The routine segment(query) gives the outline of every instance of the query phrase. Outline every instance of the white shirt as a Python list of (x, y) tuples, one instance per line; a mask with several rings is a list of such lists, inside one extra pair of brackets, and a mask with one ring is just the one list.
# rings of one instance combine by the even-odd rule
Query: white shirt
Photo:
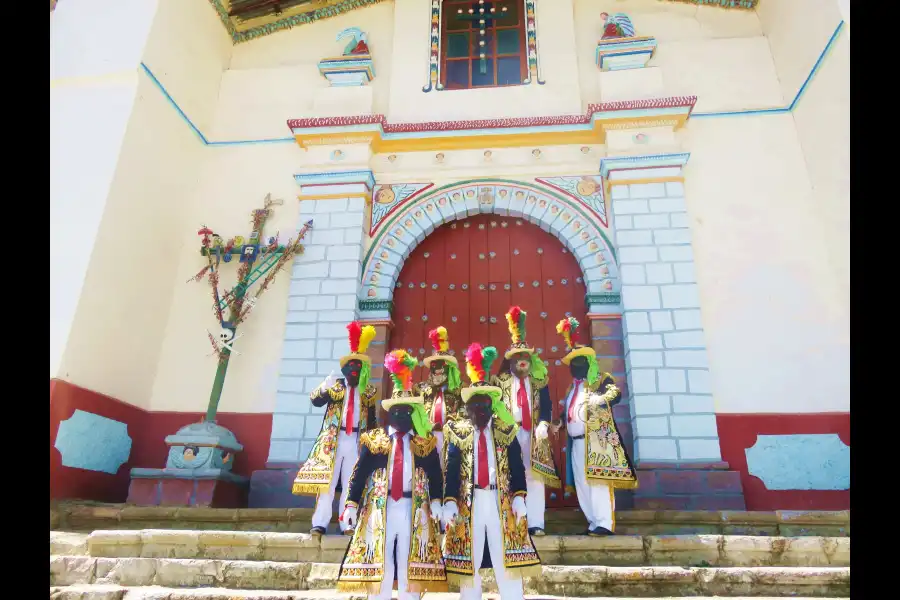
[[(492, 425), (492, 418), (484, 431), (486, 440), (488, 469), (489, 473), (489, 485), (496, 485), (497, 481), (496, 474), (496, 459), (491, 431)], [(474, 447), (474, 473), (476, 489), (479, 475), (478, 465), (479, 461), (479, 449), (481, 430), (475, 428)]]
[[(410, 447), (411, 432), (407, 432), (402, 438), (403, 448), (403, 492), (411, 492), (413, 463)], [(399, 432), (389, 425), (387, 432), (391, 439), (391, 451), (388, 458), (387, 470), (388, 476), (388, 497), (390, 497), (394, 459), (395, 434)]]
[[(446, 385), (434, 388), (434, 399), (432, 405), (432, 412), (430, 416), (435, 424), (438, 424), (442, 426), (447, 423), (447, 412), (446, 397), (444, 396), (446, 389)], [(439, 423), (434, 420), (435, 414), (435, 405), (437, 402), (439, 395), (441, 399), (441, 418)]]
[[(519, 379), (516, 375), (512, 375), (513, 381), (510, 391), (511, 396), (509, 400), (512, 407), (512, 415), (518, 425), (522, 425), (522, 410), (519, 406)], [(522, 379), (525, 385), (525, 396), (528, 400), (528, 409), (532, 410), (531, 401), (531, 378), (526, 376)], [(532, 420), (535, 415), (531, 415)]]
[(349, 407), (349, 402), (347, 401), (350, 397), (351, 389), (354, 390), (353, 417), (353, 422), (351, 425), (352, 428), (359, 428), (360, 406), (360, 396), (357, 388), (345, 387), (345, 394), (340, 423), (340, 431), (345, 431), (346, 425), (347, 412)]
[[(567, 428), (567, 432), (569, 436), (584, 436), (586, 431), (583, 420), (582, 407), (587, 397), (585, 390), (586, 381), (579, 382), (573, 381), (573, 386), (566, 399), (565, 406), (565, 412), (563, 416), (565, 420)], [(569, 408), (573, 400), (575, 403), (575, 418), (571, 423), (568, 418)], [(578, 397), (573, 399), (573, 395), (576, 383), (580, 384), (578, 392)]]

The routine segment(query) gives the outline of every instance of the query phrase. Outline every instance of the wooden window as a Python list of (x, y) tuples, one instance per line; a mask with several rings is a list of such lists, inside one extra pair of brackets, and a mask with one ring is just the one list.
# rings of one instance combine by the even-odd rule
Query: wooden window
[(527, 78), (528, 70), (524, 4), (523, 0), (444, 0), (442, 4), (441, 70), (442, 82), (445, 89), (467, 89), (519, 85)]

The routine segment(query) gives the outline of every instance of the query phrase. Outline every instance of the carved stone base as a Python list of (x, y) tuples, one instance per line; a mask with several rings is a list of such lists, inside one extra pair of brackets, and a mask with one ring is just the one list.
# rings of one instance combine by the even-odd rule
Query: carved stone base
[(248, 478), (235, 475), (227, 471), (213, 469), (188, 473), (167, 469), (132, 469), (127, 503), (140, 506), (194, 506), (214, 508), (247, 508)]

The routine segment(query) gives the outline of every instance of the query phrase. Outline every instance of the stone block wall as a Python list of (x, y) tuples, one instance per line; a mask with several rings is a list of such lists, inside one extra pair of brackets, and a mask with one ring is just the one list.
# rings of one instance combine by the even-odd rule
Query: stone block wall
[(360, 198), (302, 200), (298, 228), (309, 219), (313, 219), (313, 228), (303, 254), (295, 260), (291, 279), (283, 347), (272, 428), (272, 439), (269, 454), (269, 466), (295, 466), (305, 460), (320, 430), (324, 408), (313, 407), (308, 395), (333, 370), (340, 377), (338, 359), (350, 352), (346, 325), (358, 317), (357, 292), (361, 266), (365, 199)]
[(632, 408), (637, 460), (670, 462), (691, 461), (713, 462), (721, 460), (705, 342), (700, 314), (700, 302), (695, 278), (691, 237), (682, 183), (677, 181), (612, 185), (611, 194), (621, 272), (625, 355)]

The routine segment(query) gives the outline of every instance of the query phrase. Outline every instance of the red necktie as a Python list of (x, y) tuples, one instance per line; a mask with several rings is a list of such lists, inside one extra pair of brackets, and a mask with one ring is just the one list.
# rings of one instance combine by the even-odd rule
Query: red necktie
[(346, 419), (345, 430), (348, 435), (352, 434), (354, 413), (355, 396), (356, 388), (352, 387), (350, 389), (349, 402), (346, 415)]
[(517, 400), (521, 413), (521, 420), (522, 428), (527, 432), (531, 432), (532, 422), (530, 408), (530, 402), (529, 402), (524, 380), (520, 378), (517, 395)]
[(438, 392), (434, 402), (433, 411), (433, 422), (436, 424), (443, 424), (443, 392), (441, 388)]
[(489, 488), (489, 471), (487, 451), (487, 445), (485, 432), (481, 430), (478, 445), (478, 476), (477, 487), (485, 489)]
[(576, 380), (574, 383), (574, 388), (568, 411), (568, 422), (575, 422), (575, 409), (581, 382)]
[(403, 492), (403, 458), (404, 452), (401, 433), (395, 433), (394, 458), (391, 479), (391, 498), (398, 502), (402, 498)]

